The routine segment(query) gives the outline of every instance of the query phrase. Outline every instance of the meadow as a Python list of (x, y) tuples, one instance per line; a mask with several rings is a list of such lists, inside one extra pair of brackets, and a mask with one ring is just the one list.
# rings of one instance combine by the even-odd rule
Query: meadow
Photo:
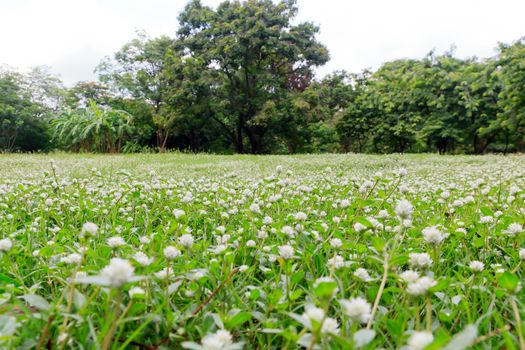
[(297, 349), (525, 349), (523, 322), (525, 297), (521, 283), (524, 276), (525, 156), (349, 155), (246, 156), (189, 155), (171, 153), (135, 155), (0, 155), (0, 348), (4, 349)]

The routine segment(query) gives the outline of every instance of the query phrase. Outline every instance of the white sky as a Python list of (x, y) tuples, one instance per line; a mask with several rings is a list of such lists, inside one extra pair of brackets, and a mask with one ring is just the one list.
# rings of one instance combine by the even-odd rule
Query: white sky
[[(399, 58), (421, 58), (433, 48), (441, 53), (455, 44), (458, 57), (476, 56), (487, 57), (494, 55), (498, 41), (509, 43), (525, 35), (525, 0), (298, 0), (299, 20), (313, 21), (321, 27), (320, 39), (329, 49), (332, 60), (318, 71), (321, 76), (336, 69), (345, 69), (352, 72), (358, 72), (365, 68), (375, 69), (383, 62)], [(134, 37), (136, 29), (143, 29), (152, 36), (164, 34), (172, 36), (176, 30), (178, 13), (184, 8), (185, 0), (0, 0), (0, 63), (23, 69), (38, 65), (47, 65), (69, 85), (81, 80), (95, 80), (93, 70), (103, 57), (114, 53), (126, 42)], [(216, 6), (222, 0), (202, 0), (205, 5)]]

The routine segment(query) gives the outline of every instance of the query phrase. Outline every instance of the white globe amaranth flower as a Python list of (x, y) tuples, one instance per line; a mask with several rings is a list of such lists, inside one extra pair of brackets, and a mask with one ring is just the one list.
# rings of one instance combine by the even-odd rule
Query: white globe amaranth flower
[(203, 350), (218, 350), (230, 348), (233, 343), (233, 338), (230, 332), (226, 330), (221, 329), (214, 333), (206, 335), (202, 340), (202, 346)]
[(400, 220), (406, 220), (411, 218), (413, 213), (413, 206), (408, 200), (404, 199), (399, 201), (398, 201), (394, 211), (397, 216)]
[(479, 261), (473, 261), (469, 263), (469, 268), (475, 272), (480, 272), (484, 270), (485, 265), (483, 262)]
[(415, 282), (418, 278), (419, 280), (420, 274), (416, 271), (411, 270), (407, 270), (403, 272), (398, 276), (402, 279), (402, 280), (408, 283), (410, 283)]
[(109, 265), (108, 265), (101, 270), (101, 276), (107, 278), (110, 286), (115, 288), (119, 288), (133, 279), (134, 275), (134, 268), (129, 261), (124, 259), (118, 258), (112, 258)]
[(115, 248), (126, 245), (126, 243), (122, 237), (118, 236), (114, 236), (107, 239), (107, 243), (111, 248)]
[(433, 342), (434, 338), (434, 336), (429, 332), (424, 331), (422, 332), (413, 332), (408, 340), (406, 348), (406, 350), (422, 350), (428, 345)]
[(430, 257), (428, 253), (410, 253), (409, 256), (409, 262), (410, 266), (412, 266), (422, 268), (430, 267), (432, 265), (433, 261)]
[(12, 247), (13, 245), (12, 241), (8, 238), (5, 238), (0, 240), (0, 251), (8, 252)]
[(174, 209), (172, 212), (173, 216), (177, 219), (178, 219), (185, 215), (185, 211), (180, 209)]
[(341, 300), (339, 301), (344, 310), (344, 312), (348, 317), (357, 322), (364, 323), (368, 322), (371, 316), (371, 306), (365, 299), (361, 297), (353, 298), (349, 300)]
[(163, 253), (167, 260), (172, 260), (181, 255), (181, 252), (176, 247), (172, 246), (167, 246), (169, 247), (164, 248)]
[(284, 260), (288, 260), (293, 258), (294, 254), (295, 251), (293, 247), (289, 245), (282, 245), (284, 246), (279, 246), (278, 249), (280, 257), (284, 259)]
[(180, 236), (178, 240), (182, 247), (183, 247), (186, 249), (191, 249), (194, 243), (194, 237), (190, 234), (184, 234)]
[(414, 296), (418, 296), (426, 294), (430, 288), (434, 287), (437, 283), (432, 277), (426, 276), (424, 276), (407, 285), (407, 292), (412, 295)]
[(511, 235), (516, 235), (522, 232), (523, 232), (523, 227), (521, 224), (517, 223), (511, 223), (508, 227), (506, 231), (506, 233), (510, 234)]
[(422, 233), (425, 241), (430, 244), (434, 245), (438, 245), (439, 244), (446, 238), (446, 234), (442, 233), (437, 227), (433, 226), (431, 227), (427, 227), (422, 230)]
[(363, 268), (359, 268), (354, 271), (353, 275), (358, 278), (364, 282), (368, 282), (372, 280), (367, 270)]
[(89, 234), (93, 236), (97, 235), (99, 229), (97, 225), (91, 222), (87, 222), (83, 224), (81, 232), (83, 234)]

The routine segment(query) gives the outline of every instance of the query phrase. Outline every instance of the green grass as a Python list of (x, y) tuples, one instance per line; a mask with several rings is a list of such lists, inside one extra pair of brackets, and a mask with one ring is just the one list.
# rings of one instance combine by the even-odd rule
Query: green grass
[[(243, 156), (188, 155), (173, 153), (134, 155), (0, 155), (0, 348), (151, 349), (195, 348), (204, 349), (291, 349), (299, 347), (310, 349), (387, 348), (426, 349), (498, 348), (521, 349), (524, 294), (520, 287), (524, 276), (525, 241), (522, 225), (525, 221), (525, 156), (349, 155)], [(89, 222), (99, 229), (91, 233), (82, 227)], [(408, 269), (417, 280), (404, 281)], [(412, 253), (422, 253), (419, 267)]]

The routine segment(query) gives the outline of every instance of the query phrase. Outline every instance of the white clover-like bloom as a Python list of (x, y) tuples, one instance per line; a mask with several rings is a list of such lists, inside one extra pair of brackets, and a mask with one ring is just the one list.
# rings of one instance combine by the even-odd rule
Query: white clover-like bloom
[(469, 267), (475, 272), (479, 272), (484, 270), (485, 265), (483, 262), (479, 261), (473, 261), (471, 263), (470, 261)]
[(149, 258), (145, 253), (138, 251), (140, 252), (135, 253), (133, 257), (133, 259), (143, 266), (147, 266), (151, 264), (153, 262), (153, 258)]
[(190, 234), (184, 234), (180, 236), (178, 240), (181, 245), (182, 246), (186, 249), (191, 249), (194, 243), (194, 237)]
[(130, 289), (128, 293), (129, 293), (130, 298), (132, 298), (136, 296), (145, 295), (145, 291), (142, 288), (138, 287), (134, 287)]
[(220, 329), (216, 333), (208, 334), (202, 339), (202, 346), (203, 350), (219, 350), (227, 348), (233, 344), (233, 339), (231, 334), (229, 331)]
[(98, 226), (95, 224), (91, 222), (87, 222), (83, 224), (81, 232), (83, 234), (89, 234), (93, 236), (97, 235), (98, 230)]
[(271, 225), (273, 223), (273, 219), (269, 216), (265, 216), (263, 219), (263, 224), (266, 225)]
[(149, 244), (151, 242), (150, 238), (145, 236), (141, 236), (139, 239), (139, 242), (142, 244)]
[(156, 278), (162, 279), (166, 279), (172, 277), (174, 273), (172, 269), (165, 268), (155, 273), (154, 274)]
[(291, 237), (293, 237), (295, 233), (294, 229), (290, 226), (284, 226), (281, 228), (281, 232)]
[(430, 267), (432, 265), (433, 261), (427, 253), (410, 253), (409, 256), (409, 264), (412, 266), (422, 268)]
[(107, 239), (107, 244), (112, 248), (116, 248), (121, 246), (126, 245), (126, 243), (122, 237), (118, 236), (114, 236)]
[(402, 272), (399, 276), (402, 280), (408, 283), (411, 283), (416, 281), (420, 276), (418, 272), (417, 271), (409, 270), (405, 270), (407, 271)]
[(397, 202), (397, 204), (395, 208), (395, 212), (399, 219), (402, 220), (410, 219), (412, 215), (413, 211), (413, 207), (411, 203), (409, 201), (404, 199)]
[(495, 220), (493, 216), (482, 216), (480, 219), (480, 223), (485, 224), (489, 224), (494, 222)]
[(181, 255), (181, 253), (176, 247), (172, 246), (167, 246), (169, 247), (164, 248), (163, 253), (167, 260), (172, 260)]
[(213, 250), (214, 253), (218, 255), (224, 252), (229, 247), (225, 244), (218, 244)]
[(177, 219), (185, 215), (185, 211), (180, 209), (174, 209), (172, 212), (173, 216)]
[(107, 278), (110, 286), (113, 287), (118, 288), (131, 281), (133, 277), (134, 271), (133, 267), (128, 260), (117, 258), (113, 258), (110, 260), (110, 264), (103, 268), (101, 272), (101, 276)]
[(284, 246), (279, 246), (278, 249), (280, 257), (286, 260), (292, 259), (294, 255), (294, 248), (289, 245), (282, 245)]
[(351, 203), (350, 202), (348, 199), (345, 199), (341, 200), (340, 204), (341, 208), (343, 208), (344, 209), (349, 207)]
[(253, 240), (249, 240), (246, 242), (246, 246), (249, 247), (254, 247), (256, 246), (256, 242)]
[(337, 270), (345, 266), (345, 262), (343, 257), (339, 255), (336, 255), (335, 257), (328, 259), (328, 265), (332, 268), (336, 270)]
[(517, 223), (511, 223), (508, 227), (506, 231), (508, 234), (512, 235), (516, 235), (522, 232), (523, 232), (523, 227), (521, 224)]
[(306, 307), (302, 317), (304, 321), (308, 326), (309, 328), (313, 327), (311, 325), (311, 321), (313, 320), (319, 323), (325, 318), (325, 313), (323, 309), (321, 308), (310, 305), (306, 306)]
[(337, 238), (334, 238), (330, 240), (330, 244), (332, 248), (337, 249), (341, 247), (342, 247), (343, 244), (341, 239)]
[(67, 264), (80, 264), (81, 260), (82, 262), (82, 257), (80, 254), (76, 253), (73, 253), (61, 258), (60, 261)]
[(12, 247), (12, 242), (9, 238), (5, 238), (1, 240), (0, 241), (0, 251), (4, 251), (5, 252), (9, 251)]
[(407, 346), (407, 350), (422, 350), (428, 345), (433, 342), (434, 338), (431, 332), (413, 332), (408, 341)]
[(329, 317), (326, 317), (323, 323), (321, 328), (321, 332), (327, 334), (335, 334), (335, 335), (339, 334), (339, 325), (337, 320), (333, 318)]
[(438, 229), (434, 226), (432, 227), (428, 227), (423, 229), (422, 232), (424, 238), (426, 242), (436, 245), (440, 244), (446, 237), (446, 234), (443, 233)]
[(305, 221), (307, 218), (307, 214), (303, 212), (298, 212), (294, 215), (294, 219), (298, 221)]
[(353, 225), (353, 229), (357, 232), (362, 232), (366, 230), (367, 228), (366, 226), (358, 222), (357, 222)]
[(521, 248), (519, 251), (519, 257), (521, 260), (525, 260), (525, 248)]
[(438, 283), (432, 278), (427, 276), (423, 276), (414, 282), (408, 284), (407, 287), (407, 292), (412, 295), (415, 296), (426, 294), (428, 290), (429, 289), (436, 285)]
[(371, 278), (367, 270), (363, 268), (359, 268), (354, 271), (353, 275), (361, 280), (365, 282), (369, 282), (371, 279)]
[(260, 206), (256, 203), (254, 203), (250, 205), (249, 210), (253, 213), (257, 214), (261, 213), (261, 211)]
[(344, 310), (345, 314), (355, 321), (362, 323), (367, 323), (371, 316), (371, 306), (365, 299), (361, 297), (356, 298), (352, 298), (349, 300), (340, 300), (340, 303)]

